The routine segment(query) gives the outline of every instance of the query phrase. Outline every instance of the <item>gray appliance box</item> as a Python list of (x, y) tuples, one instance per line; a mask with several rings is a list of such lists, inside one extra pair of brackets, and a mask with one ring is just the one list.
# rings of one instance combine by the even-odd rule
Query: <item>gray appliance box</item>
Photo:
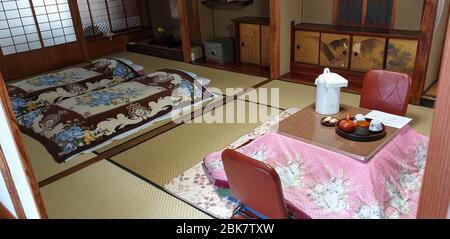
[(234, 40), (231, 38), (217, 38), (217, 39), (206, 42), (205, 43), (205, 55), (206, 61), (211, 61), (216, 63), (223, 64), (234, 61)]

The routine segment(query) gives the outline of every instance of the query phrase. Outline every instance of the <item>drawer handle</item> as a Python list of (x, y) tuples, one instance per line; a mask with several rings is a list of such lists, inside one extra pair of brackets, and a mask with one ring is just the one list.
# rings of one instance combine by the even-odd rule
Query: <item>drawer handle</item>
[(359, 54), (358, 52), (354, 52), (354, 56), (356, 57), (360, 55)]
[(347, 55), (347, 51), (345, 49), (343, 52), (344, 57), (345, 56)]
[(245, 47), (245, 43), (243, 42), (241, 43), (242, 47)]
[(296, 47), (299, 51), (300, 49), (300, 45), (297, 45)]

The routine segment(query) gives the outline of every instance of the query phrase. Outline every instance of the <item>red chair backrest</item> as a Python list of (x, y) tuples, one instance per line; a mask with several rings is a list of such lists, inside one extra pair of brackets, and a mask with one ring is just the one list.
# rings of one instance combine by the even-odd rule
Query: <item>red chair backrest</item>
[(230, 188), (234, 197), (240, 201), (245, 205), (271, 219), (288, 219), (288, 212), (283, 193), (280, 179), (276, 171), (271, 166), (246, 156), (233, 150), (225, 150), (222, 155), (222, 159)]
[(363, 84), (363, 87), (361, 95), (360, 107), (369, 109), (382, 111), (384, 112), (402, 116), (405, 116), (408, 108), (411, 87), (412, 81), (409, 75), (401, 73), (378, 70), (374, 70), (366, 73)]

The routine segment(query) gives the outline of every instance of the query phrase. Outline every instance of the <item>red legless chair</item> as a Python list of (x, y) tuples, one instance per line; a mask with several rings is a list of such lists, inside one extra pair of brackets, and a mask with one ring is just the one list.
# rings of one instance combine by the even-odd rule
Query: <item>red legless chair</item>
[(361, 95), (360, 107), (373, 110), (377, 110), (401, 116), (405, 116), (408, 108), (412, 81), (410, 76), (406, 74), (381, 70), (373, 70), (366, 73), (363, 84), (363, 87)]
[[(295, 218), (302, 219), (310, 219), (304, 213), (292, 207), (285, 202), (280, 179), (276, 171), (270, 166), (264, 163), (251, 158), (233, 150), (225, 150), (222, 155), (222, 158), (229, 185), (233, 195), (241, 204), (235, 212), (233, 219), (289, 219), (289, 211)], [(249, 207), (253, 210), (248, 210)]]

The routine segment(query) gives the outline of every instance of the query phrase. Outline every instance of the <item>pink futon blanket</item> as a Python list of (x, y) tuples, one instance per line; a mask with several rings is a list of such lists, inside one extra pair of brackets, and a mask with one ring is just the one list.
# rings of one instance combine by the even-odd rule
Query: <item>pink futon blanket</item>
[[(257, 160), (264, 162), (272, 166), (279, 174), (282, 184), (285, 199), (288, 203), (315, 219), (331, 219), (340, 218), (371, 219), (412, 218), (416, 217), (421, 184), (426, 163), (428, 144), (428, 138), (419, 134), (407, 125), (399, 134), (367, 163), (274, 133), (267, 134), (242, 147), (238, 151)], [(221, 159), (222, 150), (206, 157), (204, 163), (210, 175), (215, 181), (218, 186), (227, 187), (227, 179)]]

